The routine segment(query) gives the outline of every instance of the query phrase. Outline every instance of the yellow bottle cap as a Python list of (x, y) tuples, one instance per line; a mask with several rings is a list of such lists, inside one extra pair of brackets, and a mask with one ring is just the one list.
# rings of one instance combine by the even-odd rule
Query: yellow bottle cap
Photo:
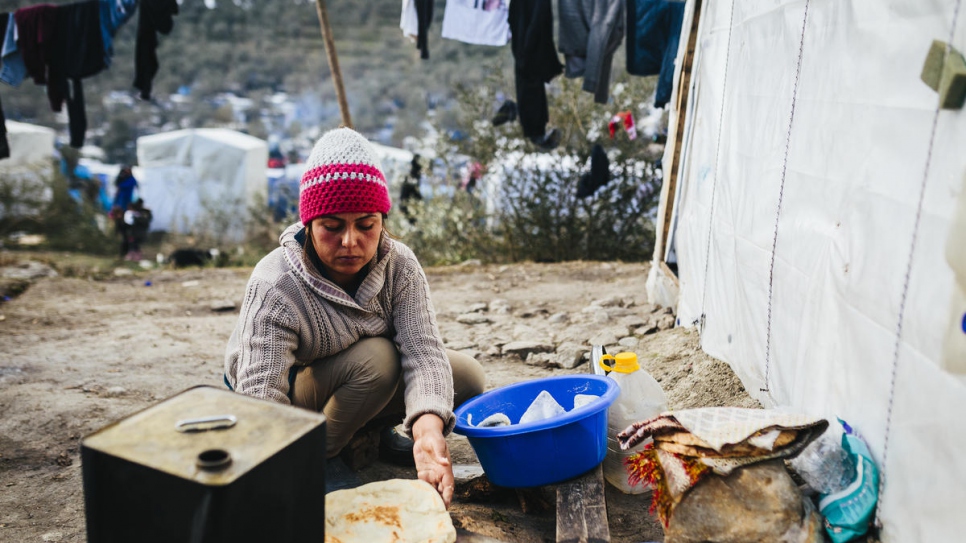
[[(630, 352), (622, 352), (615, 355), (603, 355), (600, 359), (599, 364), (606, 370), (621, 373), (629, 374), (640, 369), (636, 353)], [(613, 366), (608, 365), (603, 362), (606, 360), (613, 360)]]

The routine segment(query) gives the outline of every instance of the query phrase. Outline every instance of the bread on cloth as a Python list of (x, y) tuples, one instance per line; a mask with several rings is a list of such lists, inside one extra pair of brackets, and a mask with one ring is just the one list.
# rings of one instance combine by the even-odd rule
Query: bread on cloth
[(388, 541), (399, 543), (455, 543), (456, 531), (442, 499), (435, 489), (427, 483), (419, 480), (392, 479), (370, 483), (356, 488), (334, 491), (326, 495), (325, 510), (325, 543), (377, 542)]

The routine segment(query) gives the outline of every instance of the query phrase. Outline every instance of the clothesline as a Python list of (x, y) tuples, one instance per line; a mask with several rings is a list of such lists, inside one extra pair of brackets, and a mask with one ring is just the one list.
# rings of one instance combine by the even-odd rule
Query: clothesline
[[(135, 53), (135, 76), (133, 84), (142, 99), (150, 101), (153, 81), (159, 69), (157, 54), (158, 34), (169, 34), (173, 28), (173, 18), (178, 12), (177, 0), (85, 0), (61, 5), (39, 4), (0, 14), (0, 29), (4, 30), (0, 50), (0, 81), (16, 88), (28, 77), (38, 85), (44, 85), (52, 111), (60, 112), (66, 102), (69, 121), (70, 147), (83, 147), (87, 125), (82, 79), (91, 77), (110, 67), (114, 56), (113, 40), (119, 28), (134, 16), (140, 6)], [(5, 129), (0, 122), (0, 158), (9, 157), (9, 150)], [(0, 104), (0, 121), (5, 117)]]

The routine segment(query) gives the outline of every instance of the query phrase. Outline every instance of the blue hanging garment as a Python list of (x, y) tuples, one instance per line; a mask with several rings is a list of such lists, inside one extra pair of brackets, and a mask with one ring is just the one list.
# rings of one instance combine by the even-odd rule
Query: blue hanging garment
[(627, 24), (626, 63), (627, 72), (633, 75), (644, 76), (659, 75), (655, 98), (655, 107), (662, 107), (669, 101), (672, 92), (673, 76), (684, 12), (685, 2), (666, 0), (627, 0)]

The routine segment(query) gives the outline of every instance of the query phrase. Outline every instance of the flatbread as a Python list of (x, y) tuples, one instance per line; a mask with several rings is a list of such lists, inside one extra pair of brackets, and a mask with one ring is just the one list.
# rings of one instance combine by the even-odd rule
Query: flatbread
[(663, 450), (677, 454), (696, 457), (754, 457), (768, 455), (793, 442), (799, 432), (792, 430), (782, 430), (776, 439), (771, 449), (760, 448), (747, 443), (731, 444), (723, 446), (721, 451), (716, 451), (707, 443), (689, 432), (679, 432), (660, 435), (654, 437), (656, 447)]
[(331, 492), (326, 495), (325, 512), (326, 516), (325, 543), (383, 542), (406, 543), (455, 543), (456, 531), (442, 499), (432, 486), (420, 480), (393, 479), (367, 484), (356, 488)]

